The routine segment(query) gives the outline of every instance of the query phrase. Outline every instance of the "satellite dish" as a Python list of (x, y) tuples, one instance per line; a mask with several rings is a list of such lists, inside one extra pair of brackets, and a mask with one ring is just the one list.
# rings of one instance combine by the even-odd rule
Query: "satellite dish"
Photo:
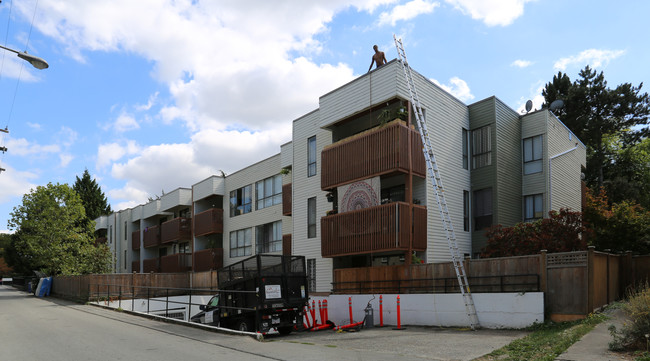
[(532, 100), (528, 100), (525, 105), (526, 112), (530, 112), (533, 106), (533, 104)]
[(550, 110), (550, 111), (554, 112), (564, 107), (564, 103), (561, 99), (557, 99), (551, 103), (549, 108)]

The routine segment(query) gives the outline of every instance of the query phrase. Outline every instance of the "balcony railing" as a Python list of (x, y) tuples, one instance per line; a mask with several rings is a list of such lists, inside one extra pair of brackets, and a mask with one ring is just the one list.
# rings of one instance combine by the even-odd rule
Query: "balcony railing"
[(143, 243), (144, 248), (156, 247), (160, 245), (160, 226), (152, 226), (145, 228), (143, 236)]
[(157, 258), (153, 258), (151, 259), (144, 259), (143, 262), (143, 273), (149, 273), (153, 272), (157, 273), (160, 272), (159, 263), (159, 259)]
[(396, 202), (379, 206), (328, 216), (321, 218), (321, 229), (322, 233), (321, 250), (323, 257), (334, 257), (339, 256), (365, 254), (373, 252), (402, 251), (409, 251), (409, 233), (413, 230), (412, 250), (421, 251), (426, 250), (427, 241), (426, 230), (427, 226), (426, 219), (426, 208), (422, 206), (413, 206), (413, 215), (409, 211), (409, 204), (402, 202)]
[(288, 216), (290, 216), (292, 212), (292, 184), (290, 183), (282, 186), (282, 202), (283, 206), (282, 207), (283, 215)]
[(95, 245), (104, 244), (108, 243), (107, 242), (107, 237), (99, 237), (95, 239)]
[(139, 260), (137, 261), (132, 261), (132, 272), (140, 273), (140, 262)]
[(200, 272), (221, 269), (223, 266), (223, 248), (212, 248), (194, 252), (194, 272)]
[(192, 267), (192, 254), (188, 253), (180, 253), (178, 254), (168, 255), (160, 258), (160, 269), (161, 273), (174, 273), (191, 271)]
[(132, 233), (132, 249), (135, 250), (139, 250), (140, 248), (140, 231), (138, 230), (133, 232)]
[(162, 224), (161, 239), (161, 243), (165, 244), (168, 243), (191, 239), (191, 218), (183, 218), (180, 217), (167, 221)]
[(197, 214), (194, 217), (194, 232), (195, 236), (204, 236), (206, 235), (223, 233), (223, 209), (216, 208), (212, 208)]
[[(397, 172), (409, 173), (409, 152), (412, 156), (412, 167), (414, 174), (425, 178), (426, 170), (421, 139), (419, 133), (400, 122), (395, 121), (386, 126), (375, 128), (335, 143), (324, 149), (321, 155), (322, 162), (321, 183), (322, 190), (326, 190), (355, 181), (366, 179), (375, 176)], [(411, 146), (409, 150), (409, 136)]]

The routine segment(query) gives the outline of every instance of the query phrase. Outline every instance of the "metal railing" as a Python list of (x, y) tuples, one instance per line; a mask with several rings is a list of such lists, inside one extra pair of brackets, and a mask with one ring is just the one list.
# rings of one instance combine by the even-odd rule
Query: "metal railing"
[[(351, 293), (358, 294), (383, 293), (459, 293), (458, 282), (456, 277), (448, 277), (446, 278), (426, 278), (408, 279), (351, 281), (339, 282), (333, 282), (332, 294), (347, 294)], [(540, 292), (540, 278), (538, 274), (522, 274), (520, 275), (482, 276), (468, 277), (470, 289), (474, 293), (531, 292)]]
[[(92, 303), (101, 304), (113, 308), (123, 309), (130, 306), (130, 311), (152, 314), (162, 317), (181, 319), (190, 323), (192, 315), (192, 307), (196, 306), (197, 314), (200, 306), (205, 305), (207, 301), (199, 303), (192, 302), (192, 297), (208, 296), (210, 297), (218, 293), (256, 294), (255, 291), (222, 290), (210, 288), (175, 288), (123, 285), (105, 284), (89, 284), (88, 301)], [(257, 311), (253, 308), (235, 307), (220, 305), (219, 308), (246, 311)], [(186, 310), (186, 315), (181, 318), (175, 317), (179, 310)], [(179, 300), (183, 297), (187, 297), (187, 301)], [(140, 303), (141, 307), (136, 307), (136, 302)], [(146, 303), (146, 310), (141, 305)]]

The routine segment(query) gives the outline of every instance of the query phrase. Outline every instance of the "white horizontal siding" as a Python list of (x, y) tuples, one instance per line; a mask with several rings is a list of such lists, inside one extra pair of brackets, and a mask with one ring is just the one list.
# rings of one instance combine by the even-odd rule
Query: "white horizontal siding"
[[(225, 196), (223, 197), (224, 221), (223, 239), (224, 259), (224, 266), (226, 266), (244, 259), (245, 257), (230, 258), (230, 232), (248, 228), (252, 229), (252, 254), (256, 254), (255, 233), (255, 227), (265, 224), (283, 220), (282, 211), (282, 203), (255, 211), (256, 196), (255, 183), (266, 178), (279, 174), (281, 168), (280, 163), (280, 153), (236, 172), (226, 177), (225, 182)], [(252, 211), (246, 214), (230, 217), (230, 204), (229, 196), (231, 191), (241, 188), (248, 185), (252, 185)], [(282, 223), (284, 234), (286, 225)]]
[(218, 195), (225, 196), (225, 181), (223, 177), (214, 175), (192, 186), (193, 194), (193, 201), (195, 202), (213, 195)]
[(289, 142), (282, 145), (280, 155), (281, 153), (281, 163), (280, 165), (282, 168), (292, 166), (293, 158), (293, 142)]
[(180, 206), (190, 206), (192, 203), (192, 193), (191, 189), (185, 188), (177, 188), (175, 190), (165, 194), (161, 197), (160, 204), (160, 208), (163, 212), (172, 210), (174, 208)]
[[(292, 215), (293, 228), (292, 237), (292, 254), (304, 256), (308, 259), (316, 259), (316, 284), (318, 292), (327, 292), (331, 291), (332, 273), (332, 259), (321, 257), (321, 239), (320, 218), (324, 216), (326, 212), (332, 208), (332, 204), (327, 202), (325, 196), (326, 192), (321, 190), (321, 153), (323, 148), (331, 143), (331, 133), (320, 128), (319, 123), (320, 110), (306, 115), (294, 121), (293, 126), (293, 151), (292, 188), (293, 192)], [(307, 139), (316, 135), (317, 151), (317, 167), (316, 176), (307, 177), (308, 160), (307, 155)], [(317, 216), (316, 229), (316, 237), (308, 238), (307, 225), (307, 204), (310, 197), (316, 197)]]

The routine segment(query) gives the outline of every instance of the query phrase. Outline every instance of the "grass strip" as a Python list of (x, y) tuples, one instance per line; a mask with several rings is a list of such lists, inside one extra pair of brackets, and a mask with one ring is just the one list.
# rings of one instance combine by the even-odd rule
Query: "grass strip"
[(504, 361), (517, 361), (521, 360), (542, 361), (550, 361), (554, 360), (582, 337), (590, 331), (598, 324), (607, 319), (606, 315), (600, 313), (598, 314), (592, 314), (583, 320), (559, 323), (549, 322), (532, 326), (528, 330), (532, 332), (525, 337), (517, 340), (476, 360), (485, 361), (495, 360)]

